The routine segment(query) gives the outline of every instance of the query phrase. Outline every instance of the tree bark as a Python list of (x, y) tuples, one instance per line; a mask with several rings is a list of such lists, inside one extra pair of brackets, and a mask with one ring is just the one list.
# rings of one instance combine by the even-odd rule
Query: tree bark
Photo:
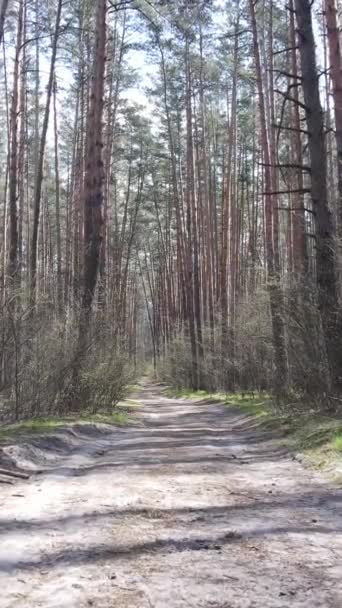
[(299, 43), (302, 71), (302, 82), (306, 111), (306, 119), (309, 133), (308, 140), (311, 163), (311, 190), (316, 231), (316, 261), (318, 292), (318, 299), (326, 345), (327, 354), (331, 375), (332, 386), (337, 389), (342, 388), (341, 367), (342, 358), (340, 337), (338, 328), (339, 322), (337, 272), (333, 223), (328, 201), (327, 178), (327, 165), (323, 113), (320, 100), (319, 83), (316, 61), (311, 9), (311, 0), (295, 0), (295, 5), (299, 38)]
[(11, 144), (10, 157), (9, 180), (9, 199), (10, 221), (10, 238), (9, 261), (9, 276), (13, 282), (17, 277), (18, 271), (18, 204), (18, 132), (19, 98), (19, 87), (20, 57), (22, 44), (23, 24), (23, 0), (20, 0), (18, 19), (16, 48), (14, 64), (13, 85), (13, 89), (11, 109)]
[(96, 38), (93, 65), (93, 75), (87, 124), (85, 166), (85, 177), (83, 197), (84, 213), (84, 278), (81, 315), (80, 334), (88, 332), (90, 316), (97, 280), (101, 249), (103, 225), (102, 211), (103, 199), (103, 189), (104, 173), (102, 153), (103, 145), (103, 115), (105, 67), (106, 31), (106, 0), (98, 0), (96, 19)]
[[(295, 186), (298, 192), (293, 194), (292, 203), (295, 211), (291, 212), (293, 232), (293, 268), (296, 276), (299, 277), (308, 272), (308, 256), (305, 232), (304, 194), (302, 193), (304, 186), (303, 175), (300, 170), (296, 172), (296, 179)], [(293, 140), (293, 162), (298, 166), (303, 166), (303, 158), (301, 134), (301, 122), (299, 106), (299, 79), (297, 55), (295, 26), (294, 5), (294, 0), (290, 0), (289, 6), (290, 10), (290, 36), (291, 58), (291, 69), (294, 87), (293, 90), (294, 102), (292, 112), (293, 127), (294, 129), (292, 140)]]
[(339, 201), (337, 217), (338, 221), (338, 233), (341, 246), (342, 240), (342, 61), (340, 37), (336, 0), (325, 0), (325, 11), (327, 31), (327, 36), (329, 52), (330, 74), (333, 89), (334, 107), (335, 117), (337, 157), (338, 163), (338, 179)]
[(7, 10), (9, 2), (9, 0), (0, 0), (1, 1), (0, 14), (0, 46), (1, 44), (3, 39), (4, 31), (4, 27)]
[(193, 387), (196, 391), (200, 384), (200, 372), (199, 363), (203, 356), (202, 332), (201, 319), (200, 292), (199, 265), (197, 214), (195, 192), (194, 158), (192, 125), (193, 121), (192, 102), (192, 78), (190, 60), (190, 45), (188, 35), (186, 41), (185, 59), (186, 73), (186, 121), (187, 143), (186, 159), (187, 173), (186, 193), (187, 213), (188, 241), (188, 315), (193, 362)]
[(54, 129), (55, 175), (55, 198), (56, 210), (55, 208), (56, 216), (56, 243), (57, 265), (57, 306), (59, 315), (62, 315), (63, 299), (62, 263), (61, 231), (60, 197), (60, 182), (59, 159), (58, 123), (57, 110), (57, 85), (56, 74), (54, 79), (53, 96), (54, 120)]
[(285, 326), (282, 311), (282, 297), (281, 288), (279, 282), (280, 277), (275, 268), (273, 241), (273, 211), (272, 178), (270, 148), (268, 137), (265, 99), (262, 76), (260, 52), (256, 18), (254, 0), (249, 0), (255, 61), (256, 65), (259, 106), (261, 129), (261, 138), (265, 167), (264, 171), (265, 189), (265, 222), (266, 244), (266, 258), (268, 274), (268, 288), (270, 299), (271, 316), (272, 320), (273, 341), (275, 354), (275, 389), (278, 394), (285, 393), (288, 386), (288, 367), (286, 351), (285, 332)]
[(32, 235), (30, 258), (31, 304), (34, 304), (36, 297), (37, 252), (39, 224), (40, 219), (42, 188), (43, 180), (44, 160), (47, 136), (50, 112), (51, 99), (53, 90), (55, 67), (59, 35), (63, 0), (58, 0), (56, 19), (52, 45), (52, 51), (46, 101), (39, 151), (34, 193), (34, 211)]

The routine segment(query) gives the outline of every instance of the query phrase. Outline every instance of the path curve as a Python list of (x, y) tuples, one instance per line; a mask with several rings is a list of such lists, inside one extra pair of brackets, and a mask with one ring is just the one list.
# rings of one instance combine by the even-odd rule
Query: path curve
[(45, 472), (17, 485), (0, 487), (0, 606), (4, 608), (200, 608), (342, 608), (342, 492), (328, 485), (320, 475), (306, 470), (289, 456), (265, 433), (258, 431), (252, 421), (234, 411), (215, 404), (166, 399), (158, 386), (145, 385), (138, 396), (142, 405), (136, 424), (123, 429), (72, 429), (73, 444), (66, 454), (62, 442), (54, 444), (55, 454), (45, 462)]

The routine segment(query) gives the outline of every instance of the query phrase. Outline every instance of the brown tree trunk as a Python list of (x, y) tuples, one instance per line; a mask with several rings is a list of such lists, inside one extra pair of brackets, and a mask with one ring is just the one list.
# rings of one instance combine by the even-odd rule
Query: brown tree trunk
[[(294, 189), (299, 191), (292, 195), (292, 204), (293, 210), (291, 211), (293, 234), (293, 268), (296, 276), (299, 277), (308, 272), (308, 256), (305, 232), (305, 223), (304, 196), (303, 192), (304, 186), (303, 175), (301, 171), (297, 169)], [(303, 159), (301, 133), (301, 122), (299, 106), (299, 81), (296, 40), (294, 8), (294, 0), (290, 0), (289, 6), (290, 10), (290, 36), (291, 58), (291, 66), (294, 102), (292, 111), (293, 129), (293, 163), (299, 167), (303, 165)]]
[(57, 52), (58, 40), (60, 32), (60, 24), (63, 0), (58, 0), (56, 19), (52, 45), (52, 52), (47, 90), (47, 95), (40, 143), (38, 159), (38, 164), (36, 173), (34, 195), (34, 211), (31, 246), (30, 256), (31, 304), (35, 302), (37, 263), (37, 254), (38, 236), (40, 216), (43, 178), (44, 160), (49, 120), (50, 112), (50, 104), (53, 90), (55, 67)]
[(336, 133), (336, 140), (338, 167), (338, 179), (339, 201), (337, 217), (338, 221), (338, 227), (339, 239), (342, 240), (342, 61), (340, 37), (340, 33), (338, 21), (338, 16), (336, 0), (325, 0), (325, 11), (327, 31), (327, 36), (329, 51), (330, 73), (333, 89)]
[(93, 67), (93, 76), (87, 125), (85, 167), (85, 180), (83, 197), (84, 211), (84, 278), (80, 332), (80, 336), (89, 330), (89, 321), (97, 280), (101, 248), (103, 224), (102, 214), (103, 194), (103, 183), (104, 177), (102, 152), (103, 118), (105, 67), (106, 29), (106, 0), (98, 0), (96, 19), (96, 37)]
[(62, 267), (61, 227), (60, 204), (60, 188), (59, 155), (58, 132), (57, 101), (57, 87), (56, 74), (54, 80), (53, 97), (54, 119), (54, 131), (55, 165), (55, 189), (56, 191), (55, 195), (56, 210), (56, 244), (57, 266), (57, 305), (59, 314), (62, 314), (63, 294)]
[(18, 210), (17, 206), (18, 196), (18, 132), (19, 85), (20, 57), (22, 44), (23, 22), (23, 0), (21, 0), (19, 6), (16, 49), (15, 55), (13, 81), (13, 91), (11, 109), (11, 146), (10, 157), (9, 180), (9, 199), (10, 221), (10, 238), (9, 261), (9, 277), (13, 280), (17, 277), (18, 269)]
[(282, 310), (282, 297), (281, 288), (279, 282), (279, 276), (275, 268), (273, 241), (273, 204), (272, 185), (273, 184), (271, 166), (270, 147), (268, 137), (265, 98), (263, 85), (259, 44), (254, 0), (249, 0), (253, 36), (254, 52), (256, 66), (261, 130), (261, 139), (264, 157), (265, 171), (264, 169), (265, 191), (265, 212), (266, 254), (266, 258), (268, 273), (268, 288), (270, 299), (271, 316), (272, 320), (273, 340), (275, 355), (275, 386), (276, 392), (280, 394), (286, 392), (288, 385), (288, 368), (286, 351), (285, 332), (285, 328)]
[(163, 85), (163, 95), (167, 124), (167, 129), (169, 142), (173, 193), (173, 200), (176, 214), (177, 232), (177, 245), (179, 253), (178, 257), (179, 271), (179, 277), (181, 289), (181, 293), (183, 312), (183, 317), (187, 317), (187, 288), (189, 283), (186, 275), (187, 271), (186, 252), (186, 239), (184, 234), (181, 207), (181, 201), (180, 186), (178, 182), (177, 167), (177, 162), (175, 149), (175, 145), (167, 93), (167, 76), (165, 58), (162, 44), (158, 36), (157, 42), (161, 58), (161, 66)]
[(192, 78), (190, 60), (190, 44), (187, 36), (186, 43), (186, 111), (187, 145), (186, 161), (187, 169), (187, 184), (186, 188), (187, 204), (188, 248), (188, 314), (193, 361), (193, 388), (198, 389), (200, 381), (200, 375), (199, 362), (203, 357), (200, 297), (199, 270), (198, 234), (197, 221), (197, 214), (195, 192), (194, 158), (192, 124)]
[(311, 163), (311, 189), (316, 231), (316, 260), (318, 291), (318, 298), (326, 344), (327, 353), (331, 374), (332, 385), (336, 388), (341, 388), (341, 366), (342, 360), (341, 341), (338, 329), (338, 289), (333, 222), (328, 202), (327, 179), (327, 167), (323, 113), (320, 100), (319, 83), (316, 61), (311, 9), (312, 0), (295, 0), (302, 71), (302, 82), (306, 111), (306, 117), (309, 134), (308, 138)]
[[(26, 88), (27, 83), (26, 64), (26, 51), (27, 9), (27, 2), (24, 0), (23, 30), (22, 43), (22, 54), (21, 65), (19, 102), (20, 122), (19, 144), (18, 163), (18, 177), (19, 181), (18, 190), (18, 246), (18, 283), (20, 287), (22, 277), (23, 261), (24, 227), (24, 221), (26, 206), (26, 198), (28, 202), (28, 197), (27, 188), (28, 184), (27, 139), (27, 111)], [(29, 217), (26, 217), (26, 224), (29, 225)]]
[[(273, 49), (274, 45), (273, 34), (273, 0), (269, 0), (268, 44), (267, 52), (268, 76), (268, 84), (269, 90), (267, 98), (269, 107), (266, 113), (268, 123), (267, 128), (269, 144), (272, 181), (272, 190), (274, 193), (279, 190), (278, 186), (279, 182), (278, 178), (276, 141), (275, 120), (275, 107), (274, 84), (274, 68)], [(277, 194), (272, 195), (272, 212), (273, 234), (274, 262), (275, 271), (279, 276), (281, 268), (280, 260), (279, 224), (279, 202)]]

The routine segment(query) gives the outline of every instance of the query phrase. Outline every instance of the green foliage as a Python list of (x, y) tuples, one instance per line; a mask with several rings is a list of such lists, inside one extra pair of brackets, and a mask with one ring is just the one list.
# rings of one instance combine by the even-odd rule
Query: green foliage
[(177, 389), (182, 389), (188, 386), (191, 375), (191, 348), (189, 340), (181, 337), (175, 339), (169, 347), (168, 356), (159, 364), (158, 371), (159, 378)]
[(19, 435), (34, 434), (47, 434), (56, 431), (71, 420), (65, 417), (63, 418), (38, 418), (10, 425), (3, 426), (0, 430), (0, 441), (8, 440)]
[(233, 407), (234, 406), (258, 417), (265, 417), (272, 414), (272, 401), (270, 396), (266, 394), (260, 394), (257, 396), (240, 393), (229, 394), (216, 392), (210, 392), (203, 390), (194, 391), (190, 389), (178, 389), (171, 387), (167, 387), (164, 392), (166, 396), (173, 398), (185, 398), (197, 401), (213, 400), (220, 403)]
[(179, 399), (183, 398), (192, 399), (197, 401), (198, 400), (209, 398), (211, 396), (208, 392), (203, 390), (195, 391), (188, 389), (184, 389), (172, 387), (167, 387), (164, 392), (167, 397), (174, 398), (179, 398)]
[(339, 435), (334, 438), (332, 442), (332, 446), (334, 450), (341, 453), (342, 455), (342, 428), (341, 431)]
[(89, 365), (83, 369), (80, 375), (79, 392), (83, 408), (88, 409), (95, 413), (99, 411), (109, 412), (125, 397), (129, 380), (129, 374), (126, 363), (123, 357), (114, 358), (111, 353), (103, 360), (93, 366)]

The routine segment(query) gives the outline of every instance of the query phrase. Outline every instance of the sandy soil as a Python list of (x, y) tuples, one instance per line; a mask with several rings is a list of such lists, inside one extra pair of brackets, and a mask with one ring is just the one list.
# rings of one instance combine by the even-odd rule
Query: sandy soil
[(136, 425), (123, 429), (79, 425), (59, 432), (48, 440), (42, 439), (9, 450), (11, 457), (33, 471), (32, 479), (0, 488), (0, 608), (80, 608), (92, 606), (99, 608), (303, 608), (342, 608), (342, 492), (329, 486), (320, 476), (305, 469), (285, 453), (276, 442), (256, 428), (253, 421), (218, 405), (165, 399), (157, 387), (145, 386), (139, 396), (142, 406)]

